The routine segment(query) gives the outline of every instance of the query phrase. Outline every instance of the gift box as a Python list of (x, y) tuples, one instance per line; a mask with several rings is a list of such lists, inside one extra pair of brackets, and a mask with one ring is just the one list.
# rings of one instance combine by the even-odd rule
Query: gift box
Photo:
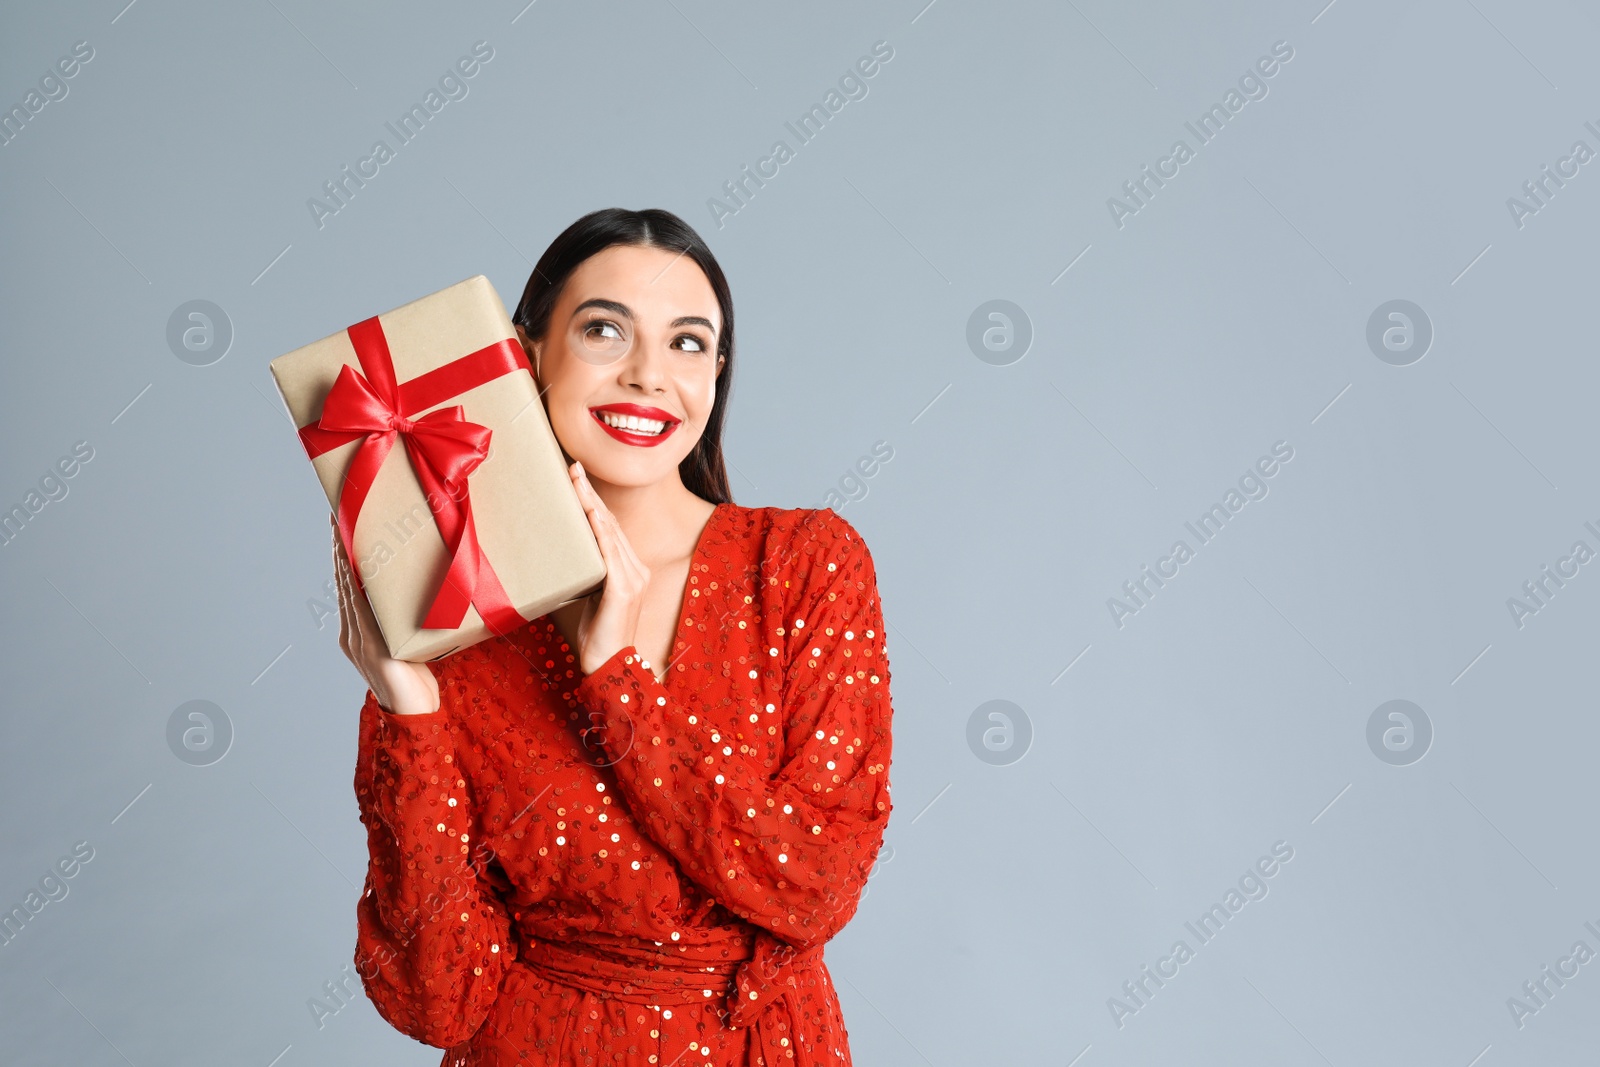
[(366, 593), (391, 656), (410, 661), (434, 660), (490, 637), (509, 633), (599, 586), (605, 574), (602, 558), (505, 306), (487, 278), (480, 274), (271, 360), (271, 371), (335, 515), (358, 589)]

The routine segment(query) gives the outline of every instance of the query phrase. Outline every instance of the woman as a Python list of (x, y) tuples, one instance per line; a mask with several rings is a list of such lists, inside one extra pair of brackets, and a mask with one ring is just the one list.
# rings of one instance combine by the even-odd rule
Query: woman
[(443, 1065), (849, 1065), (847, 1034), (821, 949), (854, 914), (890, 814), (891, 683), (873, 562), (857, 531), (830, 509), (745, 508), (731, 502), (720, 448), (734, 353), (731, 295), (720, 268), (699, 235), (672, 213), (613, 209), (586, 215), (555, 240), (536, 266), (513, 318), (608, 571), (603, 589), (514, 631), (426, 664), (391, 659), (335, 534), (343, 649), (367, 681), (355, 785), (371, 857), (358, 912), (357, 967), (376, 1009), (401, 1032), (447, 1051)]

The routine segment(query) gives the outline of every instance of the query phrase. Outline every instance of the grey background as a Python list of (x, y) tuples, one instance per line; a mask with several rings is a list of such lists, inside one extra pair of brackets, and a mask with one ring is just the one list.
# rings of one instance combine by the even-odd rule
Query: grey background
[[(858, 1063), (1537, 1065), (1592, 1063), (1600, 1030), (1600, 961), (1591, 961), (1519, 1029), (1506, 1002), (1600, 923), (1595, 827), (1597, 570), (1592, 561), (1519, 628), (1506, 602), (1600, 522), (1593, 421), (1596, 161), (1518, 228), (1505, 202), (1600, 124), (1595, 8), (1575, 2), (1012, 4), (481, 3), (477, 5), (112, 2), (7, 6), (0, 29), (0, 105), (9, 108), (79, 39), (96, 55), (0, 154), (0, 336), (5, 354), (0, 505), (16, 505), (79, 439), (95, 456), (0, 554), (6, 616), (0, 756), (0, 908), (13, 908), (77, 840), (95, 856), (0, 954), (0, 1060), (21, 1064), (434, 1064), (440, 1055), (393, 1032), (361, 998), (318, 1026), (306, 1003), (350, 961), (365, 848), (351, 787), (361, 681), (314, 610), (330, 573), (326, 506), (265, 368), (280, 353), (478, 272), (513, 305), (540, 250), (574, 218), (599, 206), (667, 207), (702, 230), (735, 288), (739, 350), (727, 443), (740, 504), (814, 507), (881, 440), (895, 453), (839, 511), (864, 533), (879, 568), (894, 673), (896, 810), (861, 912), (828, 949)], [(320, 230), (305, 204), (481, 38), (495, 57)], [(1279, 40), (1295, 52), (1253, 100), (1121, 229), (1106, 205)], [(881, 39), (894, 58), (723, 227), (705, 205)], [(165, 737), (172, 710), (197, 698), (224, 708), (236, 734), (225, 759), (200, 768), (176, 758)], [(1420, 304), (1436, 333), (1424, 359), (1393, 367), (1366, 345), (1367, 318), (1392, 298)], [(1391, 698), (1424, 708), (1435, 734), (1423, 760), (1395, 767), (1367, 747), (1367, 718)], [(225, 357), (197, 368), (167, 347), (168, 316), (194, 298), (219, 304), (235, 332)], [(967, 346), (968, 317), (994, 298), (1022, 307), (1034, 334), (1024, 357), (996, 367)], [(1280, 440), (1295, 454), (1209, 545), (1184, 531)], [(1295, 854), (1209, 945), (1185, 931), (1279, 840)], [(995, 766), (968, 744), (970, 716), (992, 699), (1019, 706), (1032, 734)], [(1106, 602), (1182, 537), (1196, 556), (1119, 629)], [(1119, 1028), (1107, 1002), (1182, 937), (1195, 956)]]

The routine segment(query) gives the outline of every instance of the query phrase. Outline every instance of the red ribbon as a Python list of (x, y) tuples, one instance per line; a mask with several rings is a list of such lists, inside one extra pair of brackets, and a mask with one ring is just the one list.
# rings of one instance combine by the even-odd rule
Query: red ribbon
[[(338, 528), (350, 560), (356, 560), (352, 536), (365, 499), (397, 436), (402, 440), (450, 556), (450, 566), (421, 626), (425, 628), (459, 628), (470, 603), (497, 635), (507, 634), (530, 622), (515, 610), (477, 540), (467, 480), (488, 455), (491, 430), (465, 420), (462, 405), (436, 409), (413, 421), (409, 416), (503, 375), (527, 368), (520, 345), (507, 338), (399, 384), (378, 316), (348, 327), (348, 334), (365, 375), (344, 364), (325, 401), (320, 420), (299, 429), (301, 440), (311, 458), (364, 437), (345, 475), (337, 509)], [(358, 566), (353, 568), (356, 587), (362, 588)]]

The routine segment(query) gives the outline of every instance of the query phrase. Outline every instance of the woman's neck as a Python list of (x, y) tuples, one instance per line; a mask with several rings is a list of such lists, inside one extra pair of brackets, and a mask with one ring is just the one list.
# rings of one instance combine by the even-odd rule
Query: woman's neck
[(613, 485), (602, 481), (589, 474), (590, 482), (614, 516), (642, 562), (649, 567), (661, 562), (679, 559), (692, 552), (707, 521), (716, 506), (690, 492), (677, 477), (645, 486)]

